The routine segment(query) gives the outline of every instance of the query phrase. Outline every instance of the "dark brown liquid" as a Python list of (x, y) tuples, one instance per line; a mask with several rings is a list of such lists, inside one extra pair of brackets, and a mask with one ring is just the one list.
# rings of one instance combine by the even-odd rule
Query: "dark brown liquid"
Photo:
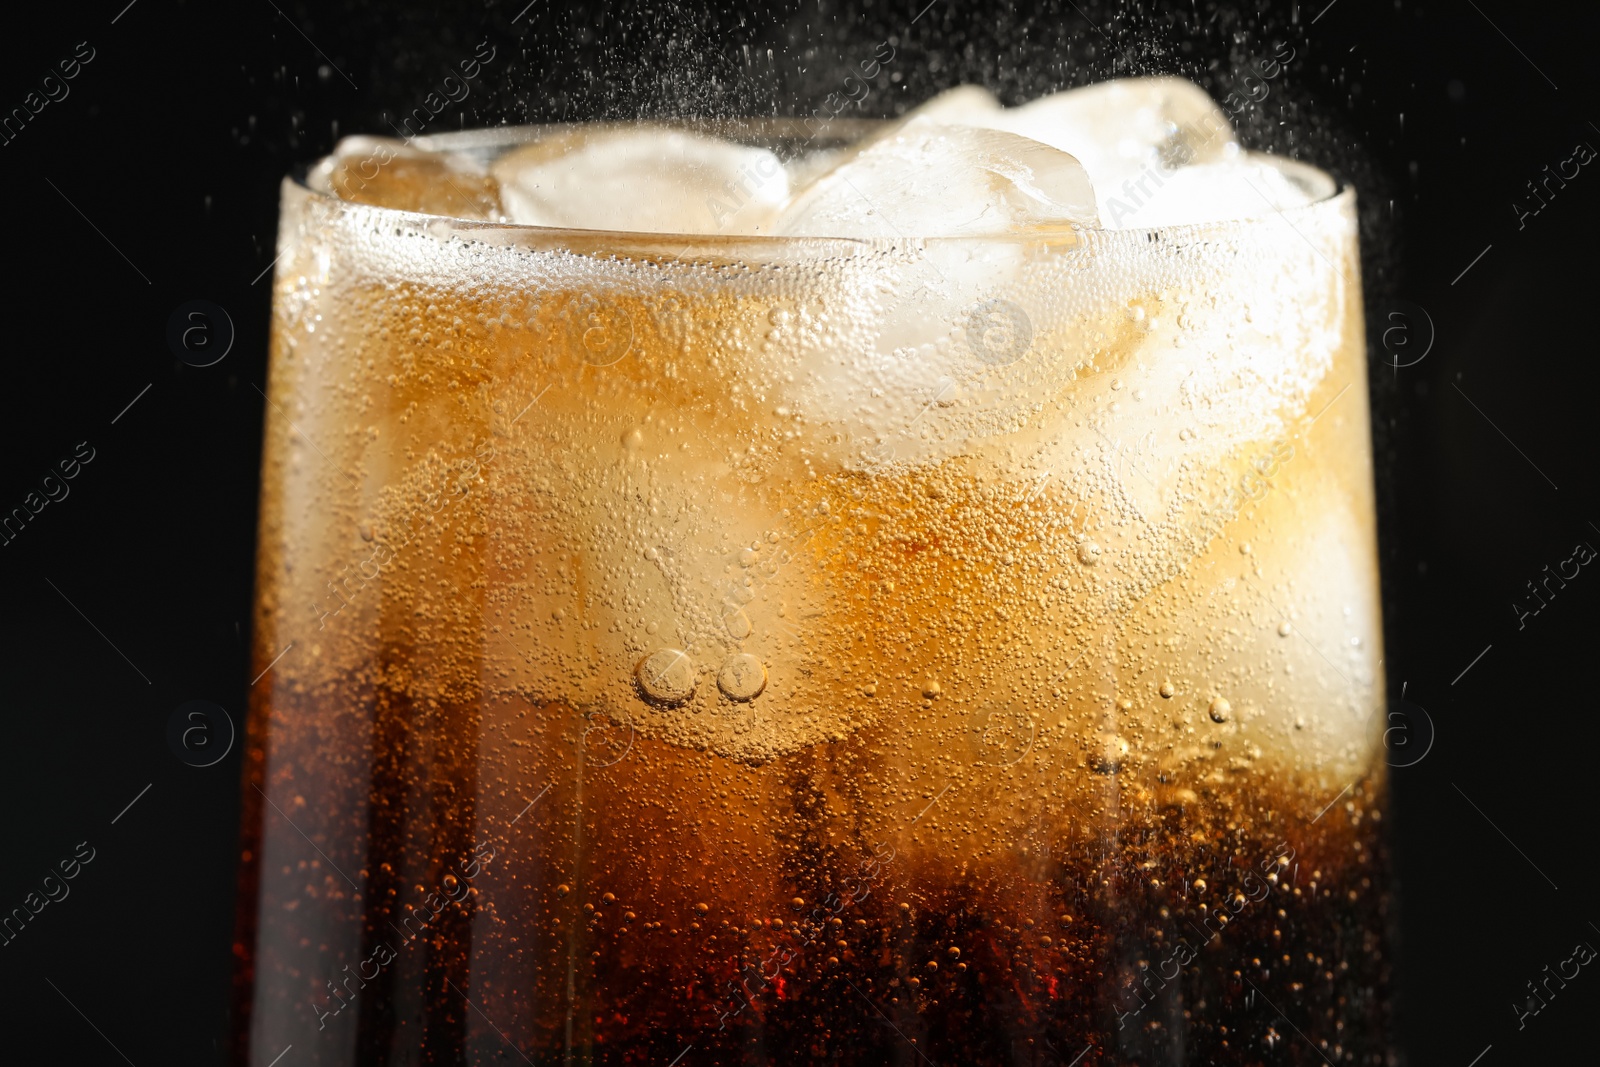
[(258, 710), (252, 726), (239, 950), (239, 1058), (262, 1063), (292, 1042), (296, 1064), (929, 1064), (1379, 1064), (1391, 1062), (1387, 888), (1382, 779), (1357, 782), (1317, 817), (1331, 797), (1256, 774), (1189, 788), (1079, 764), (1052, 772), (922, 780), (907, 803), (889, 783), (920, 772), (884, 730), (869, 729), (756, 768), (634, 736), (559, 705), (428, 706), (381, 690), (364, 702), (322, 699)]

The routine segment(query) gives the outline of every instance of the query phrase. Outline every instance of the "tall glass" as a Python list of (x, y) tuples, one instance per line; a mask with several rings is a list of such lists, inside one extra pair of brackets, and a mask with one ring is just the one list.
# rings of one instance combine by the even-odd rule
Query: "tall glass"
[[(403, 152), (365, 147), (282, 187), (254, 635), (259, 682), (250, 718), (238, 966), (239, 1061), (305, 1064), (1129, 1064), (1386, 1063), (1389, 1022), (1381, 650), (1354, 195), (1308, 167), (1278, 163), (1316, 202), (1246, 221), (1125, 231), (1063, 229), (1001, 238), (864, 241), (562, 231), (492, 223), (492, 181), (433, 152), (483, 161), (539, 132), (511, 129), (428, 139)], [(740, 136), (797, 155), (803, 131), (773, 123), (741, 126)]]

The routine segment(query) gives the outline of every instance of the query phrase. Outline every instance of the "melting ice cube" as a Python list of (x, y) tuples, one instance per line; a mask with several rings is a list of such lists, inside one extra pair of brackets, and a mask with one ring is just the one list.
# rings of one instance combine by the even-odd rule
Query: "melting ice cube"
[(754, 234), (771, 232), (772, 221), (789, 194), (788, 177), (778, 157), (768, 150), (662, 128), (632, 126), (627, 128), (587, 127), (554, 134), (499, 158), (492, 166), (508, 216), (516, 223), (544, 226), (652, 232)]
[(1086, 171), (1073, 156), (1029, 138), (1000, 130), (944, 125), (924, 116), (873, 142), (799, 193), (785, 208), (775, 228), (779, 234), (795, 236), (842, 236), (892, 239), (1006, 234), (1097, 225), (1093, 191)]

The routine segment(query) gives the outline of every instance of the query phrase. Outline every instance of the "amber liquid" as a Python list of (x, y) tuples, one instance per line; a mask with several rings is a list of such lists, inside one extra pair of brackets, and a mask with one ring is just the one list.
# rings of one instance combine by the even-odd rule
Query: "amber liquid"
[[(257, 711), (253, 773), (259, 782), (262, 734), (297, 757), (298, 811), (326, 813), (332, 863), (361, 888), (306, 902), (256, 898), (262, 832), (284, 836), (295, 813), (256, 802), (240, 904), (248, 932), (259, 907), (274, 920), (240, 942), (254, 971), (293, 969), (326, 923), (359, 925), (359, 950), (324, 958), (326, 971), (269, 986), (300, 991), (323, 1027), (295, 1049), (299, 1063), (541, 1064), (694, 1064), (1290, 1064), (1387, 1062), (1389, 874), (1381, 825), (1382, 776), (1357, 782), (1331, 803), (1261, 778), (1193, 791), (1160, 785), (1154, 793), (1110, 773), (1071, 768), (1094, 779), (1097, 804), (1072, 810), (1028, 801), (1066, 767), (946, 788), (933, 780), (879, 832), (864, 832), (866, 807), (895, 771), (893, 732), (872, 729), (753, 768), (597, 725), (562, 705), (427, 706), (381, 691), (365, 702), (338, 703), (331, 694)], [(372, 722), (376, 759), (359, 774), (339, 734)], [(513, 724), (525, 743), (485, 754), (490, 723)], [(987, 827), (948, 817), (959, 799), (995, 810)], [(329, 873), (310, 852), (308, 879)]]
[[(1388, 867), (1382, 838), (1381, 655), (1353, 210), (1346, 197), (1288, 231), (1263, 222), (1173, 244), (1119, 238), (931, 249), (953, 279), (1012, 277), (1036, 327), (1027, 358), (996, 366), (961, 352), (967, 297), (952, 291), (924, 307), (919, 257), (864, 248), (825, 262), (754, 246), (734, 253), (470, 230), (353, 208), (289, 186), (276, 296), (255, 637), (259, 684), (248, 733), (237, 975), (237, 1058), (262, 1067), (381, 1065), (1132, 1065), (1389, 1063)], [(917, 348), (881, 340), (918, 337), (937, 310), (950, 337)]]

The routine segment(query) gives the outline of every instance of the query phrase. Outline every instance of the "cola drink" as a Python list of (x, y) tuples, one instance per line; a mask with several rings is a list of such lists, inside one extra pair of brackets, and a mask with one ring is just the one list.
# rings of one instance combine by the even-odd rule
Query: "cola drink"
[[(255, 700), (248, 725), (235, 1048), (239, 1062), (319, 1064), (1291, 1064), (1391, 1062), (1380, 626), (1353, 192), (1308, 167), (1241, 151), (1197, 89), (1157, 79), (1094, 87), (1010, 111), (968, 94), (890, 124), (780, 122), (504, 129), (398, 142), (356, 137), (283, 191), (259, 548)], [(1146, 141), (1100, 151), (1113, 125)]]

